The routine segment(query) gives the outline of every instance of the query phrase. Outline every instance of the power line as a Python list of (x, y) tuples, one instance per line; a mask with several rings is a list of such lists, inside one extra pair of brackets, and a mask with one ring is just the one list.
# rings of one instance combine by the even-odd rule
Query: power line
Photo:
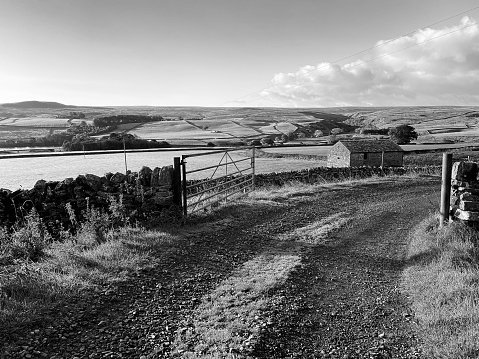
[[(228, 103), (234, 102), (239, 100), (261, 92), (279, 85), (290, 82), (295, 79), (299, 78), (319, 70), (326, 67), (330, 64), (334, 64), (364, 53), (379, 47), (381, 47), (389, 43), (399, 39), (413, 34), (420, 31), (441, 23), (474, 10), (479, 9), (479, 6), (478, 6), (462, 12), (441, 20), (423, 27), (414, 31), (404, 34), (371, 47), (351, 55), (342, 58), (329, 63), (325, 65), (306, 72), (298, 75), (294, 75), (288, 79), (267, 87), (261, 89), (247, 94), (229, 101), (224, 102), (219, 105), (220, 107)], [(477, 22), (473, 24), (450, 32), (452, 33), (473, 25), (477, 24)], [(384, 56), (381, 56), (376, 58), (369, 61), (364, 62), (363, 64), (373, 61)], [(404, 50), (409, 48), (415, 46), (422, 44), (423, 43), (419, 43), (403, 49)], [(250, 101), (244, 101), (247, 103), (257, 100), (258, 98)], [(393, 52), (389, 54), (392, 54), (403, 50), (398, 50), (398, 51)], [(355, 65), (351, 67), (358, 66)]]

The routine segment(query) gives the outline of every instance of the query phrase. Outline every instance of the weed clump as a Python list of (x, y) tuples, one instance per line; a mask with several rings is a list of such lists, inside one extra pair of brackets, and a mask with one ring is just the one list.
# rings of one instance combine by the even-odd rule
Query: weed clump
[(38, 261), (43, 254), (46, 247), (52, 242), (52, 238), (38, 214), (33, 208), (24, 218), (17, 222), (11, 231), (4, 228), (0, 228), (0, 263), (13, 263), (18, 260), (31, 261)]
[[(119, 198), (110, 197), (108, 211), (92, 207), (88, 198), (86, 208), (82, 213), (81, 219), (78, 218), (70, 202), (65, 207), (69, 217), (70, 225), (69, 231), (61, 228), (55, 240), (63, 243), (70, 242), (88, 248), (104, 243), (114, 237), (114, 232), (123, 227), (129, 227), (129, 220), (122, 202), (123, 199), (121, 195)], [(45, 250), (54, 240), (37, 211), (33, 208), (9, 230), (0, 226), (0, 265), (13, 264), (19, 261), (38, 261), (45, 254)]]

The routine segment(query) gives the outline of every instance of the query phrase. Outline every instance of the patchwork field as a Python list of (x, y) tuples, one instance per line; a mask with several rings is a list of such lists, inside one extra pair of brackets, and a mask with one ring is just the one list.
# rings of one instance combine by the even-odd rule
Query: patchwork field
[(419, 134), (418, 143), (479, 142), (479, 107), (371, 107), (367, 108), (355, 107), (320, 108), (219, 108), (197, 107), (114, 107), (104, 108), (67, 106), (59, 104), (50, 108), (44, 106), (40, 108), (28, 107), (24, 102), (17, 105), (0, 106), (0, 139), (10, 139), (40, 136), (46, 132), (36, 132), (36, 129), (50, 129), (61, 130), (81, 120), (71, 120), (55, 117), (65, 117), (72, 112), (82, 112), (90, 125), (95, 117), (132, 114), (137, 115), (159, 115), (169, 121), (134, 124), (122, 124), (113, 131), (128, 133), (144, 138), (170, 141), (176, 145), (197, 143), (202, 146), (211, 141), (222, 141), (222, 145), (237, 143), (246, 140), (268, 136), (273, 138), (285, 134), (302, 132), (306, 137), (303, 142), (310, 141), (316, 130), (320, 130), (327, 136), (333, 128), (340, 128), (344, 136), (354, 136), (356, 129), (365, 127), (388, 128), (404, 124), (412, 125)]
[(178, 139), (202, 139), (227, 138), (231, 138), (232, 136), (222, 133), (215, 133), (211, 131), (197, 127), (183, 120), (177, 121), (159, 122), (147, 123), (127, 132), (145, 139), (159, 139), (163, 140)]

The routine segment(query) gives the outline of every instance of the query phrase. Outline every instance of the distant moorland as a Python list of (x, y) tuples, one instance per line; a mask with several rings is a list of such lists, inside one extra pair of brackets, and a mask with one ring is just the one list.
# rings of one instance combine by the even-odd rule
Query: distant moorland
[(98, 141), (100, 138), (114, 140), (128, 133), (130, 139), (137, 138), (148, 140), (165, 141), (172, 146), (239, 145), (266, 139), (270, 142), (316, 144), (330, 141), (330, 135), (334, 134), (339, 138), (353, 138), (378, 137), (373, 130), (384, 129), (404, 124), (413, 126), (419, 136), (416, 142), (427, 143), (475, 142), (479, 140), (479, 107), (348, 107), (326, 108), (222, 108), (196, 107), (82, 107), (50, 102), (27, 101), (0, 105), (0, 147), (25, 146), (60, 146), (65, 143)]

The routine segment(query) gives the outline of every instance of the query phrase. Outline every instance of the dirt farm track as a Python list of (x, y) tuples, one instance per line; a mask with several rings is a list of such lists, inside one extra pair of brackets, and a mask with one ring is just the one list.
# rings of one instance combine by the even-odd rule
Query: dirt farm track
[[(67, 303), (61, 303), (44, 314), (41, 320), (25, 328), (5, 329), (0, 326), (0, 358), (208, 358), (213, 354), (199, 344), (204, 340), (200, 331), (198, 311), (206, 305), (213, 294), (249, 263), (260, 258), (266, 262), (278, 256), (297, 258), (298, 263), (285, 279), (261, 295), (262, 305), (249, 332), (234, 333), (242, 345), (231, 349), (228, 358), (421, 358), (418, 348), (420, 342), (407, 300), (399, 290), (401, 272), (410, 264), (405, 259), (408, 231), (429, 212), (435, 210), (439, 199), (439, 179), (423, 178), (412, 179), (385, 179), (357, 184), (336, 184), (315, 192), (291, 198), (279, 198), (271, 203), (243, 203), (230, 210), (231, 219), (218, 217), (206, 217), (201, 224), (190, 223), (179, 232), (178, 245), (174, 251), (156, 253), (159, 259), (155, 267), (133, 273), (128, 280), (86, 293)], [(301, 238), (302, 229), (316, 225), (316, 235), (310, 238)], [(179, 343), (180, 334), (194, 327), (197, 333)], [(230, 286), (230, 291), (242, 291)]]

